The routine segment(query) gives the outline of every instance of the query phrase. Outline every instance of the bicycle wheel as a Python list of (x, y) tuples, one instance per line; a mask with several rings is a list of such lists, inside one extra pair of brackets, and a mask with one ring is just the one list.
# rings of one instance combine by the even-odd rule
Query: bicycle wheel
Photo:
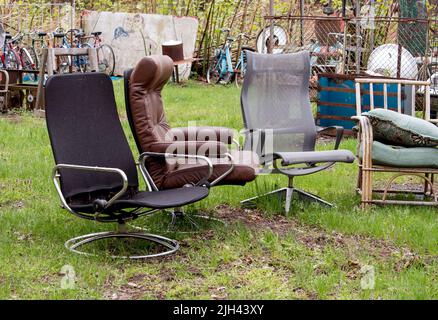
[(5, 54), (5, 64), (7, 69), (17, 70), (20, 69), (20, 64), (19, 59), (17, 55), (13, 50), (10, 49), (9, 48)]
[(243, 52), (241, 58), (239, 61), (236, 67), (235, 71), (233, 75), (233, 80), (236, 86), (239, 87), (243, 84), (243, 80), (245, 75), (246, 69), (246, 56)]
[[(31, 54), (28, 49), (24, 48), (20, 48), (20, 54), (22, 66), (23, 70), (37, 70), (37, 68), (33, 59)], [(29, 73), (28, 76), (32, 81), (36, 81), (38, 77), (37, 74), (31, 73)]]
[(233, 80), (236, 86), (239, 87), (243, 84), (243, 80), (245, 75), (246, 67), (246, 63), (244, 66), (243, 63), (241, 67), (240, 64), (236, 69), (233, 75)]
[(113, 75), (115, 66), (115, 57), (113, 49), (108, 45), (104, 44), (97, 48), (98, 66), (98, 71), (101, 72), (105, 73), (110, 76)]
[(220, 67), (218, 61), (218, 57), (216, 56), (210, 63), (209, 67), (207, 71), (206, 78), (207, 83), (211, 84), (212, 83), (216, 84), (217, 83), (219, 82), (220, 78)]
[(28, 47), (27, 49), (34, 64), (34, 69), (37, 70), (38, 70), (39, 66), (39, 60), (38, 55), (36, 51), (33, 47)]
[(243, 47), (242, 50), (241, 57), (236, 67), (235, 74), (234, 72), (233, 78), (235, 79), (233, 79), (237, 87), (240, 87), (243, 83), (246, 72), (247, 66), (247, 57), (245, 51), (245, 50), (248, 51), (255, 52), (255, 50), (249, 47)]
[(20, 49), (20, 53), (22, 64), (22, 66), (24, 70), (36, 70), (35, 64), (30, 53), (28, 49), (24, 48), (22, 48)]

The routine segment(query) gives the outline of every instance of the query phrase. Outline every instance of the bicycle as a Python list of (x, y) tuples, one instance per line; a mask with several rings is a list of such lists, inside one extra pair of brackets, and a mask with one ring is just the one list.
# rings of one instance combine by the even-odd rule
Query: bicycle
[[(79, 29), (71, 29), (65, 32), (62, 28), (57, 28), (53, 34), (54, 39), (62, 39), (55, 42), (55, 47), (68, 49), (71, 48), (91, 48), (90, 44), (84, 43), (81, 40), (84, 35), (83, 31)], [(74, 56), (73, 58), (70, 56), (58, 56), (59, 63), (58, 64), (60, 73), (73, 72), (73, 71), (86, 72), (88, 64), (88, 56)], [(71, 42), (69, 42), (68, 35), (71, 34)]]
[[(67, 32), (65, 32), (61, 27), (57, 27), (53, 33), (52, 33), (54, 40), (53, 46), (56, 48), (63, 48), (67, 49), (71, 48), (71, 46), (67, 37), (68, 32), (72, 32), (72, 29)], [(66, 73), (74, 70), (71, 70), (72, 66), (71, 56), (58, 56), (57, 59), (58, 72), (61, 73)]]
[(101, 40), (100, 36), (103, 32), (93, 32), (94, 40), (93, 47), (97, 49), (98, 65), (99, 71), (108, 74), (109, 76), (113, 75), (115, 67), (115, 55), (112, 47), (106, 44), (101, 44), (102, 40)]
[[(110, 76), (112, 76), (114, 72), (115, 66), (115, 55), (113, 50), (111, 46), (106, 44), (102, 44), (102, 40), (100, 36), (101, 36), (102, 32), (96, 31), (98, 32), (91, 32), (91, 36), (84, 36), (82, 33), (78, 39), (81, 44), (85, 46), (92, 48), (96, 48), (97, 57), (98, 61), (98, 68), (99, 72), (103, 72)], [(88, 42), (82, 42), (91, 38), (92, 44)]]
[(8, 33), (6, 33), (5, 38), (5, 39), (2, 50), (1, 61), (1, 68), (4, 69), (19, 69), (19, 59), (11, 44), (11, 42), (12, 36)]
[[(233, 72), (234, 75), (233, 80), (238, 88), (243, 82), (243, 80), (245, 76), (247, 63), (246, 51), (256, 52), (255, 51), (255, 49), (245, 45), (241, 47), (239, 58), (238, 57), (237, 63)], [(246, 38), (244, 39), (249, 40), (252, 38), (247, 35), (244, 33), (240, 33), (237, 38), (242, 38), (240, 39)]]
[[(231, 55), (231, 47), (236, 38), (228, 36), (231, 30), (223, 27), (222, 32), (227, 32), (226, 40), (221, 49), (216, 49), (214, 57), (207, 72), (207, 83), (219, 83), (226, 84), (233, 81), (239, 87), (243, 81), (244, 76), (245, 76), (247, 59), (245, 51), (255, 51), (254, 49), (248, 46), (242, 46), (235, 68), (233, 67)], [(252, 38), (241, 32), (237, 37), (237, 39), (244, 39), (248, 40)]]
[(226, 38), (225, 42), (221, 48), (215, 50), (214, 56), (207, 71), (206, 77), (207, 83), (221, 83), (225, 84), (229, 83), (233, 74), (234, 69), (233, 68), (231, 56), (231, 43), (235, 41), (235, 38), (229, 36), (230, 29), (226, 28), (222, 28), (220, 32), (226, 32)]
[(42, 51), (43, 49), (48, 47), (45, 38), (49, 36), (49, 34), (45, 32), (39, 31), (35, 31), (28, 34), (31, 40), (31, 44), (28, 48), (28, 50), (32, 58), (35, 65), (35, 69), (38, 69), (40, 64), (40, 59), (42, 55)]
[(3, 47), (3, 52), (1, 58), (1, 66), (3, 69), (20, 70), (36, 70), (35, 64), (28, 50), (24, 47), (20, 47), (19, 43), (25, 35), (19, 31), (13, 38), (8, 32), (5, 36), (5, 41)]
[[(72, 39), (73, 37), (72, 46), (72, 47), (79, 48), (92, 48), (91, 44), (85, 43), (83, 41), (84, 36), (85, 38), (85, 33), (80, 29), (71, 29), (70, 32), (73, 32)], [(78, 71), (82, 72), (86, 72), (89, 65), (88, 58), (88, 56), (76, 56), (74, 59), (74, 64)]]
[[(83, 42), (84, 32), (80, 29), (70, 29), (66, 32), (61, 28), (57, 28), (53, 34), (54, 39), (62, 39), (55, 42), (55, 47), (68, 49), (73, 48), (91, 48), (91, 45)], [(68, 71), (72, 72), (75, 71), (82, 72), (86, 72), (89, 64), (87, 56), (62, 56), (58, 58), (60, 62), (58, 65), (60, 66), (59, 71), (60, 73), (64, 73)], [(68, 34), (71, 34), (71, 42), (69, 41)]]

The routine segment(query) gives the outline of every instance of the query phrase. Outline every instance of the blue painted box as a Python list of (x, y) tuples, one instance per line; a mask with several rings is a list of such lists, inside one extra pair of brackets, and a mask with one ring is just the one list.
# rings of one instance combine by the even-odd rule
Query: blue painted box
[[(322, 74), (319, 76), (318, 91), (317, 114), (317, 125), (324, 127), (333, 126), (333, 125), (342, 126), (346, 129), (347, 133), (356, 125), (355, 121), (351, 120), (351, 117), (356, 115), (356, 105), (355, 84), (354, 80), (358, 76), (351, 75), (329, 74)], [(397, 84), (387, 85), (388, 99), (388, 109), (397, 110)], [(412, 93), (410, 86), (402, 89), (402, 112), (409, 114), (411, 109), (411, 101), (410, 97)], [(361, 98), (362, 112), (369, 110), (370, 102), (369, 85), (365, 84), (361, 86)], [(373, 85), (374, 95), (374, 107), (384, 107), (383, 85)]]

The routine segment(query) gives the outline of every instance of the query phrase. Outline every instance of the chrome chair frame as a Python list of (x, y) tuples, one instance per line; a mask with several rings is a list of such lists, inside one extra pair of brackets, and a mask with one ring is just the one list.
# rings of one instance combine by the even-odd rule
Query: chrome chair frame
[[(116, 232), (106, 232), (92, 233), (72, 238), (66, 241), (64, 245), (70, 251), (78, 254), (90, 256), (95, 255), (85, 251), (78, 250), (80, 246), (104, 239), (113, 238), (135, 238), (155, 243), (165, 247), (167, 250), (163, 252), (153, 254), (126, 256), (120, 256), (112, 255), (111, 258), (118, 258), (141, 259), (159, 257), (175, 253), (179, 248), (179, 243), (174, 240), (161, 236), (149, 233), (128, 232), (126, 228), (125, 222), (136, 219), (140, 215), (149, 215), (161, 210), (159, 209), (148, 209), (144, 211), (139, 211), (136, 209), (130, 212), (132, 216), (121, 220), (117, 218), (109, 218), (102, 219), (100, 215), (102, 211), (110, 206), (124, 195), (128, 187), (128, 179), (126, 175), (122, 170), (115, 168), (66, 164), (56, 164), (52, 171), (52, 180), (63, 207), (71, 213), (81, 218), (103, 222), (118, 222), (118, 227)], [(123, 183), (122, 189), (109, 199), (103, 208), (103, 210), (97, 211), (92, 215), (88, 215), (84, 213), (80, 213), (72, 209), (68, 204), (62, 192), (59, 180), (61, 176), (59, 169), (70, 169), (84, 171), (94, 171), (119, 174)], [(165, 153), (166, 154), (146, 152), (139, 156), (139, 163), (140, 171), (150, 192), (158, 191), (149, 174), (145, 166), (145, 161), (147, 157), (186, 158), (191, 158), (200, 160), (206, 162), (209, 168), (207, 175), (202, 179), (198, 185), (205, 185), (200, 183), (208, 180), (214, 170), (211, 161), (206, 157), (198, 155), (175, 154)]]

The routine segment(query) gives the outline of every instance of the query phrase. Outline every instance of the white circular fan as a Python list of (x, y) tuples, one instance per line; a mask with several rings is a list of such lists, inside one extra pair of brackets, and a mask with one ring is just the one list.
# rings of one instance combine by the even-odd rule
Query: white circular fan
[[(376, 73), (385, 76), (395, 78), (397, 77), (398, 47), (398, 45), (394, 44), (386, 44), (376, 48), (371, 54), (369, 58), (368, 63), (367, 69), (373, 73)], [(416, 79), (418, 74), (418, 69), (417, 64), (415, 59), (410, 52), (406, 49), (402, 47), (401, 54), (400, 73), (400, 77), (410, 79)]]
[[(276, 54), (282, 53), (284, 51), (284, 47), (287, 43), (287, 33), (285, 29), (279, 26), (274, 26), (273, 37), (274, 46), (273, 47), (273, 53)], [(259, 32), (256, 41), (256, 47), (258, 53), (267, 53), (270, 36), (271, 35), (270, 26), (267, 26)]]

